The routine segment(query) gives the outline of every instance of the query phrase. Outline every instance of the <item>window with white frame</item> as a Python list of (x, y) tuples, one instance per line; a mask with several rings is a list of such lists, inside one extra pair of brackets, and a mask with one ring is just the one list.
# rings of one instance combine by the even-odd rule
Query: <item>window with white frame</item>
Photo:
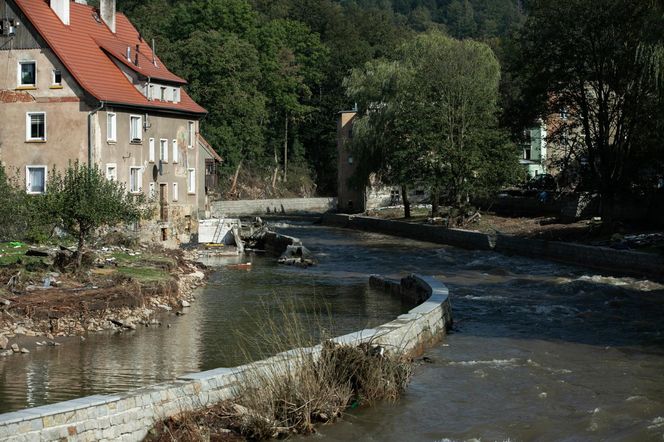
[(45, 166), (35, 166), (31, 165), (26, 167), (26, 190), (28, 194), (40, 194), (44, 193), (46, 189), (47, 167)]
[(179, 162), (179, 152), (177, 139), (173, 139), (172, 142), (172, 151), (173, 149), (172, 159), (173, 163), (175, 163)]
[(168, 140), (166, 139), (161, 139), (160, 142), (160, 160), (163, 162), (168, 162)]
[(195, 124), (193, 121), (189, 121), (188, 126), (188, 139), (187, 137), (188, 148), (193, 148), (194, 144), (195, 132)]
[(172, 200), (175, 202), (177, 202), (179, 198), (179, 190), (178, 183), (173, 183)]
[(142, 192), (142, 167), (130, 167), (129, 180), (129, 191), (132, 193), (138, 193)]
[(196, 192), (196, 172), (194, 168), (190, 168), (188, 169), (187, 178), (187, 190), (189, 194), (195, 194)]
[(149, 153), (148, 151), (149, 157), (149, 162), (155, 163), (155, 140), (154, 138), (150, 138), (149, 141)]
[(18, 67), (18, 87), (32, 87), (36, 86), (36, 61), (20, 61)]
[(117, 164), (115, 163), (109, 163), (107, 164), (106, 165), (106, 178), (110, 181), (117, 181)]
[(131, 115), (130, 118), (130, 142), (134, 142), (136, 143), (142, 141), (142, 116)]
[(117, 133), (116, 114), (109, 112), (107, 115), (107, 142), (117, 142)]
[(61, 70), (57, 69), (52, 70), (52, 86), (62, 86), (62, 75)]
[(46, 141), (46, 116), (45, 112), (28, 112), (26, 115), (26, 141)]

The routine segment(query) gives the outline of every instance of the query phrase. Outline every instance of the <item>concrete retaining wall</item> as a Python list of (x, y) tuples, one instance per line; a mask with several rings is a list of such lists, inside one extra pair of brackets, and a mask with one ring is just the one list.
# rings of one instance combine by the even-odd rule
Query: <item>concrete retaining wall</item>
[(252, 215), (275, 214), (312, 213), (325, 213), (336, 209), (337, 205), (337, 198), (293, 198), (291, 199), (240, 200), (238, 201), (216, 201), (211, 204), (211, 216), (218, 218), (232, 216), (247, 216)]
[[(74, 441), (141, 441), (158, 421), (183, 412), (202, 408), (223, 400), (232, 399), (236, 384), (257, 371), (268, 370), (273, 373), (276, 366), (288, 370), (296, 366), (303, 353), (316, 355), (320, 353), (321, 346), (282, 353), (262, 361), (234, 368), (222, 368), (183, 376), (174, 381), (115, 395), (98, 395), (31, 409), (0, 415), (0, 440), (13, 442), (69, 440)], [(427, 299), (416, 307), (393, 321), (373, 329), (367, 329), (333, 339), (339, 343), (354, 345), (370, 341), (388, 348), (413, 353), (443, 333), (451, 325), (451, 312), (448, 289), (440, 282), (430, 277), (412, 276), (404, 286), (425, 294)]]
[(336, 214), (325, 214), (322, 222), (327, 225), (370, 231), (409, 238), (416, 240), (452, 245), (457, 247), (475, 250), (493, 250), (493, 237), (482, 233), (456, 229), (445, 229), (438, 226), (380, 219), (371, 217)]
[(517, 255), (548, 260), (620, 274), (651, 278), (657, 280), (664, 280), (664, 257), (654, 254), (619, 250), (603, 247), (561, 242), (530, 239), (504, 235), (495, 236), (462, 230), (449, 229), (428, 225), (340, 214), (326, 214), (323, 218), (324, 225), (371, 231), (425, 241), (450, 245), (467, 249), (490, 250), (509, 255)]

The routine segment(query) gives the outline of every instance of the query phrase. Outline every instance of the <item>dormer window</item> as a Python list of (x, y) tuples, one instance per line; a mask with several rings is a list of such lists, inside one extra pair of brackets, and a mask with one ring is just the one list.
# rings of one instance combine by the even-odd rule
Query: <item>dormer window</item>
[(164, 86), (163, 85), (160, 89), (160, 100), (162, 101), (166, 101), (166, 92), (167, 88)]
[(150, 84), (148, 88), (148, 97), (147, 95), (148, 100), (153, 100), (154, 98), (154, 85)]
[(180, 92), (179, 88), (176, 87), (172, 89), (173, 102), (175, 103), (179, 103), (180, 101)]

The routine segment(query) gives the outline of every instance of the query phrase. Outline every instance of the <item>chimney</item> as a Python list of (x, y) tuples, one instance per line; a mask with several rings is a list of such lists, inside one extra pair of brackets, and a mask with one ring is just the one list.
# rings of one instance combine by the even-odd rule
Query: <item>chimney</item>
[(50, 5), (53, 10), (60, 19), (65, 25), (70, 25), (70, 0), (50, 0)]
[(102, 19), (113, 33), (117, 32), (116, 31), (116, 0), (100, 0), (100, 15)]

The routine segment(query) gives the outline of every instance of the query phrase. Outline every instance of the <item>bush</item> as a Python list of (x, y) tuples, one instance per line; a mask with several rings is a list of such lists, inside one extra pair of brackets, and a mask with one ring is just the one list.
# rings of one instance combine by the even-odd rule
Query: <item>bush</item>
[(54, 224), (50, 218), (44, 215), (42, 209), (43, 195), (29, 195), (25, 192), (25, 188), (19, 184), (17, 180), (8, 176), (5, 169), (0, 164), (0, 241), (22, 241), (42, 243), (49, 239), (53, 230)]

